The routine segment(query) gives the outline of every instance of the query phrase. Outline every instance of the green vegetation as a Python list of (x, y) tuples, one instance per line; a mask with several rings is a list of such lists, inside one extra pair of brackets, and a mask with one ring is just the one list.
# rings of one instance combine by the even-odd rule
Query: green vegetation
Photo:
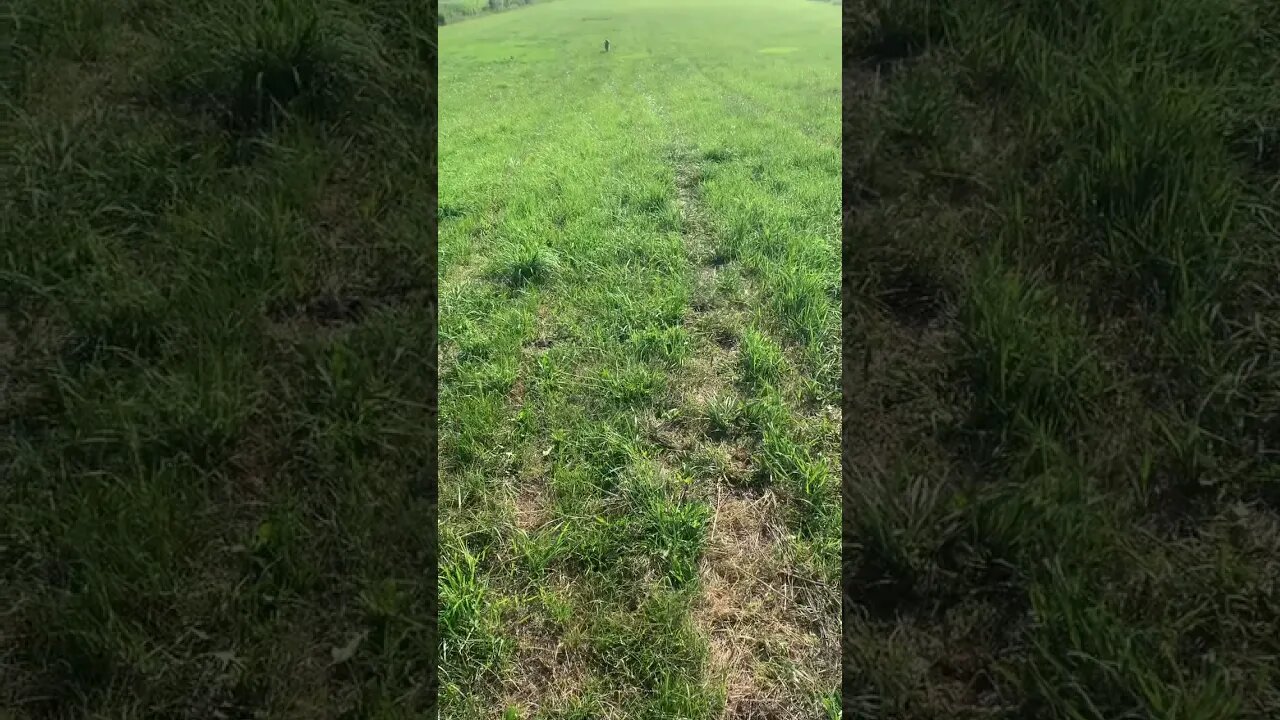
[(441, 28), (440, 401), (441, 703), (447, 718), (815, 718), (838, 714), (838, 471), (839, 12), (833, 5), (791, 0), (629, 0), (613, 3), (561, 0)]
[(3, 88), (0, 92), (0, 656), (0, 716), (11, 718), (94, 717), (406, 718), (434, 716), (437, 659), (433, 417), (435, 261), (433, 248), (435, 19), (429, 3), (274, 0), (15, 0), (0, 12)]
[(1280, 244), (1275, 224), (1280, 205), (1280, 6), (1260, 0), (1020, 0), (1009, 4), (952, 0), (860, 0), (846, 3), (846, 285), (847, 368), (845, 463), (845, 711), (859, 718), (1256, 719), (1280, 717)]
[(443, 25), (449, 23), (493, 12), (520, 8), (538, 2), (548, 2), (552, 0), (439, 0), (439, 24)]

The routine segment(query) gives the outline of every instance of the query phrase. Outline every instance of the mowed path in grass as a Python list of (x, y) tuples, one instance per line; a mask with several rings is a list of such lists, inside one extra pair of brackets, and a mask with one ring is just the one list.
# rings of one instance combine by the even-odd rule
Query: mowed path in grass
[(840, 22), (838, 6), (802, 0), (628, 0), (610, 3), (563, 0), (440, 28), (440, 388), (441, 698), (444, 717), (717, 718), (838, 717), (839, 597), (838, 409), (840, 234)]

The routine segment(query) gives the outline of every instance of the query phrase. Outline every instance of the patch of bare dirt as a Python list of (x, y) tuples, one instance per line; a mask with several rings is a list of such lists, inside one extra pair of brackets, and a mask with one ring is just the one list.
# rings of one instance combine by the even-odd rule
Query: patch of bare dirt
[(544, 526), (549, 518), (549, 501), (541, 482), (519, 482), (514, 501), (513, 515), (515, 526), (523, 532), (532, 532)]

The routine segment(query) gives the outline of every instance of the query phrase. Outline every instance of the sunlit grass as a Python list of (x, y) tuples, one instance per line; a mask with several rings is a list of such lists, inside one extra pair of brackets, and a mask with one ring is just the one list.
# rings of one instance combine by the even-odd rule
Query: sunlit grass
[[(455, 655), (441, 664), (443, 711), (452, 718), (481, 718), (512, 710), (519, 717), (737, 717), (764, 706), (780, 717), (814, 717), (834, 689), (837, 651), (835, 427), (817, 421), (836, 404), (839, 165), (836, 7), (805, 2), (597, 3), (559, 0), (444, 27), (441, 34), (441, 224), (442, 451), (441, 528), (469, 548), (444, 554), (445, 568), (480, 557), (476, 575), (506, 609), (495, 635), (509, 646), (489, 678), (469, 671), (481, 655)], [(792, 609), (751, 610), (752, 585), (740, 582), (726, 595), (705, 586), (732, 571), (719, 557), (742, 550), (742, 539), (726, 539), (721, 515), (748, 500), (778, 504), (754, 529), (781, 558), (809, 547), (816, 564), (793, 563), (787, 572), (813, 578), (818, 593), (795, 598)], [(726, 640), (713, 612), (740, 616), (773, 646), (799, 637), (816, 648), (808, 657), (777, 658), (743, 646), (732, 668), (709, 649)], [(572, 596), (575, 612), (560, 619), (540, 598)], [(791, 593), (780, 575), (760, 579), (779, 593)], [(737, 673), (735, 698), (725, 693), (728, 672)], [(773, 563), (769, 552), (751, 563)]]

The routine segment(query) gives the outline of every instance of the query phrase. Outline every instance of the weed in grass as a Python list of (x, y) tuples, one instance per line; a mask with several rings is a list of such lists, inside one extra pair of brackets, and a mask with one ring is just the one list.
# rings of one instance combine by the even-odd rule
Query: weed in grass
[(664, 379), (661, 373), (645, 365), (634, 363), (615, 369), (606, 369), (601, 371), (602, 389), (606, 398), (612, 402), (624, 406), (636, 406), (654, 399), (663, 387)]
[(660, 488), (644, 488), (632, 502), (637, 506), (636, 516), (640, 519), (639, 540), (650, 555), (662, 558), (666, 565), (665, 573), (674, 587), (682, 587), (697, 577), (697, 565), (705, 532), (705, 526), (710, 516), (710, 509), (705, 503), (675, 499), (665, 495)]
[(498, 633), (499, 605), (483, 579), (476, 576), (480, 558), (463, 549), (456, 552), (447, 563), (442, 563), (439, 588), (440, 606), (439, 612), (441, 679), (444, 684), (461, 683), (488, 673), (497, 672), (509, 649), (509, 640)]
[(852, 591), (852, 600), (879, 616), (891, 616), (910, 607), (911, 603), (926, 595), (938, 578), (939, 550), (960, 532), (959, 519), (951, 502), (950, 489), (946, 483), (926, 476), (909, 474), (908, 468), (902, 468), (883, 480), (865, 479), (849, 490), (855, 496), (847, 502), (859, 511), (855, 522), (857, 544), (851, 549), (854, 557), (846, 559), (846, 564), (852, 567), (852, 577), (846, 580)]
[(728, 232), (716, 234), (714, 242), (711, 262), (718, 267), (743, 258), (747, 243), (739, 228)]
[(696, 477), (732, 484), (739, 483), (744, 470), (743, 463), (744, 458), (723, 445), (713, 445), (696, 450), (684, 465), (683, 470)]
[(841, 699), (838, 691), (832, 691), (823, 695), (821, 699), (822, 707), (824, 713), (827, 720), (837, 720), (842, 717), (841, 712)]
[(647, 456), (648, 452), (638, 441), (636, 429), (628, 423), (618, 427), (607, 425), (589, 425), (577, 428), (576, 436), (571, 438), (566, 433), (559, 442), (568, 461), (579, 460), (592, 473), (607, 477), (615, 477)]
[(815, 533), (824, 529), (822, 522), (832, 518), (830, 510), (835, 500), (835, 483), (831, 473), (824, 463), (813, 458), (809, 449), (795, 442), (777, 430), (767, 429), (763, 435), (759, 457), (758, 467), (768, 483), (791, 496), (794, 506), (795, 524), (803, 533)]
[(768, 392), (764, 394), (747, 400), (742, 407), (742, 416), (746, 424), (755, 434), (760, 435), (773, 428), (785, 427), (790, 417), (788, 408), (775, 392)]
[(742, 379), (749, 387), (762, 388), (778, 378), (783, 364), (783, 358), (781, 350), (773, 340), (756, 328), (749, 328), (741, 334), (740, 352)]
[(994, 430), (1006, 436), (1044, 426), (1054, 433), (1070, 431), (1088, 412), (1090, 405), (1102, 388), (1098, 369), (1087, 339), (1071, 307), (1060, 307), (1037, 281), (1015, 273), (989, 270), (976, 281), (964, 311), (970, 372), (978, 399), (976, 420), (981, 428)]
[[(603, 514), (595, 514), (588, 518), (579, 520), (569, 526), (569, 549), (565, 558), (571, 568), (597, 576), (618, 580), (642, 570), (643, 559), (637, 556), (632, 545), (635, 535), (635, 526), (631, 518), (624, 516), (607, 516)], [(595, 503), (593, 510), (601, 513), (605, 508)]]
[(643, 711), (642, 717), (660, 720), (679, 718), (689, 718), (693, 720), (714, 718), (724, 705), (724, 698), (714, 691), (684, 679), (667, 677), (658, 688), (654, 698)]
[(317, 5), (289, 0), (273, 0), (251, 6), (241, 3), (209, 7), (199, 23), (171, 28), (186, 44), (175, 48), (168, 69), (177, 92), (200, 105), (210, 104), (228, 125), (240, 133), (274, 128), (293, 113), (320, 120), (333, 120), (356, 106), (363, 93), (361, 79), (385, 70), (375, 39), (341, 14), (343, 6), (331, 3)]
[(537, 582), (543, 579), (549, 567), (560, 558), (568, 554), (568, 531), (566, 527), (549, 526), (535, 532), (518, 535), (514, 540), (515, 550), (521, 558), (527, 574), (528, 581)]
[(823, 278), (815, 273), (792, 267), (785, 269), (775, 277), (771, 283), (770, 299), (792, 338), (804, 346), (814, 346), (827, 339), (831, 324), (828, 314), (831, 310), (830, 298), (832, 294)]
[(960, 100), (954, 84), (941, 75), (936, 65), (921, 65), (900, 73), (889, 89), (885, 101), (885, 122), (892, 139), (906, 148), (917, 151), (943, 151), (956, 140), (955, 133), (960, 107)]
[(301, 554), (306, 542), (306, 538), (301, 535), (307, 531), (296, 510), (290, 511), (286, 509), (275, 513), (261, 522), (246, 545), (250, 567), (249, 574), (261, 599), (268, 607), (281, 599), (281, 595), (295, 590), (304, 592), (315, 579)]
[(1064, 191), (1077, 199), (1080, 214), (1102, 239), (1106, 260), (1115, 267), (1122, 281), (1135, 282), (1154, 294), (1163, 308), (1176, 308), (1183, 303), (1199, 304), (1219, 297), (1230, 270), (1226, 239), (1232, 231), (1233, 213), (1239, 201), (1239, 186), (1229, 169), (1214, 117), (1214, 99), (1193, 85), (1183, 85), (1156, 66), (1127, 79), (1111, 70), (1090, 73), (1080, 80), (1090, 85), (1086, 96), (1096, 105), (1081, 102), (1072, 123), (1079, 135), (1062, 167)]
[(540, 284), (551, 278), (559, 265), (558, 256), (549, 248), (532, 241), (525, 241), (505, 247), (502, 256), (495, 259), (490, 274), (495, 278), (514, 288), (519, 288), (528, 284)]
[(734, 432), (742, 413), (742, 403), (735, 395), (724, 393), (708, 399), (706, 406), (706, 414), (713, 436), (723, 438), (731, 436)]
[(647, 328), (631, 336), (630, 340), (634, 348), (635, 356), (642, 361), (656, 360), (676, 366), (689, 355), (690, 343), (687, 330), (679, 325), (662, 328), (656, 327)]

